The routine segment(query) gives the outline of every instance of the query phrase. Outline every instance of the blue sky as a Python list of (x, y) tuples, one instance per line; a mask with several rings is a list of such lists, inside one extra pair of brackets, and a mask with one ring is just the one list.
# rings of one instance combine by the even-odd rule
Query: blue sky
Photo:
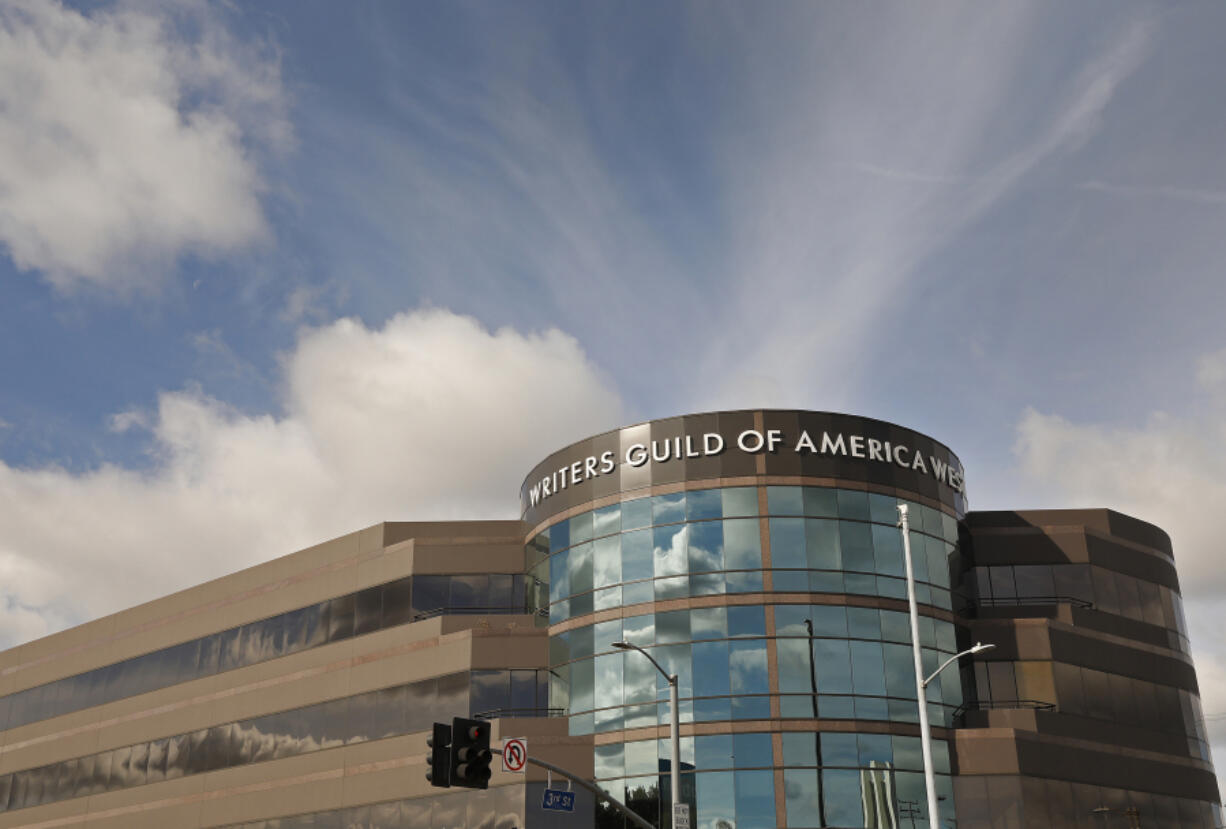
[(1226, 278), (1226, 98), (1221, 93), (1226, 7), (1211, 2), (801, 3), (294, 3), (238, 5), (0, 2), (0, 575), (0, 640), (17, 642), (382, 519), (513, 515), (520, 477), (544, 454), (576, 438), (634, 420), (721, 407), (784, 406), (857, 412), (906, 424), (948, 443), (965, 461), (972, 507), (1111, 506), (1165, 526), (1175, 539), (1209, 713), (1226, 713), (1226, 650), (1215, 642), (1226, 585), (1217, 565), (1213, 506), (1226, 496)]

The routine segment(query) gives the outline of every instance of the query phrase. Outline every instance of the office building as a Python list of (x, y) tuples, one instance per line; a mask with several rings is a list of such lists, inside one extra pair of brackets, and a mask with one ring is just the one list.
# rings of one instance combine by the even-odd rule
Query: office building
[(426, 737), (433, 722), (471, 715), (491, 719), (496, 736), (526, 736), (530, 753), (587, 777), (654, 822), (671, 823), (668, 683), (641, 652), (613, 647), (616, 641), (641, 647), (679, 681), (681, 731), (680, 796), (702, 829), (774, 827), (907, 827), (928, 825), (898, 503), (908, 504), (925, 673), (980, 639), (997, 647), (939, 673), (927, 688), (942, 827), (1220, 826), (1218, 790), (1207, 748), (1170, 542), (1161, 529), (1110, 511), (969, 512), (962, 464), (949, 448), (911, 430), (874, 420), (830, 413), (767, 410), (711, 413), (638, 424), (572, 444), (545, 459), (524, 479), (520, 521), (384, 523), (0, 654), (0, 827), (224, 827), (234, 829), (622, 826), (622, 816), (580, 790), (573, 816), (541, 809), (546, 774), (496, 772), (487, 791), (433, 788), (426, 780)]

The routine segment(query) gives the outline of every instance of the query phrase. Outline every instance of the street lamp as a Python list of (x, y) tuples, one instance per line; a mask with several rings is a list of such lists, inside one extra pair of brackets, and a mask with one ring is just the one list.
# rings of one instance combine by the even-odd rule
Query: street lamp
[(926, 691), (927, 686), (943, 670), (961, 657), (993, 648), (991, 644), (985, 645), (981, 643), (948, 659), (925, 679), (923, 671), (919, 632), (919, 620), (915, 590), (915, 584), (909, 533), (908, 505), (900, 503), (897, 507), (900, 518), (899, 525), (903, 541), (912, 644), (925, 779), (929, 818), (929, 825), (934, 829), (939, 829), (938, 800), (935, 789), (935, 780), (932, 757), (930, 728), (928, 718)]
[(986, 644), (979, 642), (970, 648), (958, 653), (944, 661), (933, 673), (923, 680), (923, 684), (925, 688), (948, 666), (964, 656), (973, 655), (995, 648), (996, 644)]
[(669, 686), (671, 716), (670, 721), (671, 766), (670, 773), (671, 801), (674, 823), (678, 804), (680, 804), (679, 773), (680, 760), (679, 737), (678, 676), (667, 672), (646, 650), (633, 643), (620, 641), (612, 643), (613, 647), (622, 650), (634, 650), (644, 655), (667, 681)]

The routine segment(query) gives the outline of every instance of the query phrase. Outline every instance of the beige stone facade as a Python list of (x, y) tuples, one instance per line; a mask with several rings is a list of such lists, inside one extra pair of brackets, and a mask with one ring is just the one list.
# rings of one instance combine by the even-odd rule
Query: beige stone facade
[[(379, 587), (411, 576), (524, 573), (523, 528), (519, 522), (384, 523), (13, 649), (0, 656), (0, 690), (10, 702), (10, 723), (34, 718), (0, 733), (0, 774), (8, 783), (9, 810), (0, 813), (0, 827), (183, 827), (220, 827), (414, 798), (438, 799), (425, 777), (426, 729), (383, 736), (380, 723), (333, 740), (304, 736), (285, 753), (261, 750), (269, 728), (253, 727), (279, 712), (331, 710), (320, 706), (459, 674), (463, 710), (435, 711), (437, 720), (468, 715), (467, 677), (471, 671), (534, 671), (546, 663), (547, 637), (530, 616), (504, 607), (488, 614), (472, 608), (456, 613), (416, 612), (422, 618), (328, 641), (326, 635), (290, 642), (286, 632), (281, 648), (250, 654), (243, 664), (192, 679), (172, 681), (184, 673), (149, 680), (167, 686), (73, 710), (102, 685), (106, 666), (265, 620), (305, 608), (320, 607), (349, 594), (374, 595)], [(231, 724), (228, 767), (164, 754), (162, 742)], [(532, 732), (534, 751), (552, 743), (552, 754), (591, 771), (590, 743), (569, 750), (563, 721), (531, 720), (516, 724), (517, 733)], [(500, 798), (499, 825), (520, 825), (504, 804), (522, 802), (523, 778), (496, 770), (490, 788), (513, 787), (519, 793)], [(141, 771), (127, 758), (129, 780), (117, 784), (120, 752), (149, 745)], [(25, 715), (12, 714), (16, 692), (39, 687), (53, 689), (27, 705)], [(61, 679), (81, 676), (75, 703)], [(99, 768), (108, 751), (115, 768), (105, 773)], [(200, 752), (213, 733), (194, 744)]]

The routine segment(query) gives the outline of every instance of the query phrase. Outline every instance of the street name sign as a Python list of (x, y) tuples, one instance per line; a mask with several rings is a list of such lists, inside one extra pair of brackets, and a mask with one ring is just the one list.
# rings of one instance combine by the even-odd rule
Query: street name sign
[(544, 790), (542, 805), (543, 810), (548, 810), (564, 812), (574, 812), (575, 793), (571, 791), (552, 789), (548, 788)]

